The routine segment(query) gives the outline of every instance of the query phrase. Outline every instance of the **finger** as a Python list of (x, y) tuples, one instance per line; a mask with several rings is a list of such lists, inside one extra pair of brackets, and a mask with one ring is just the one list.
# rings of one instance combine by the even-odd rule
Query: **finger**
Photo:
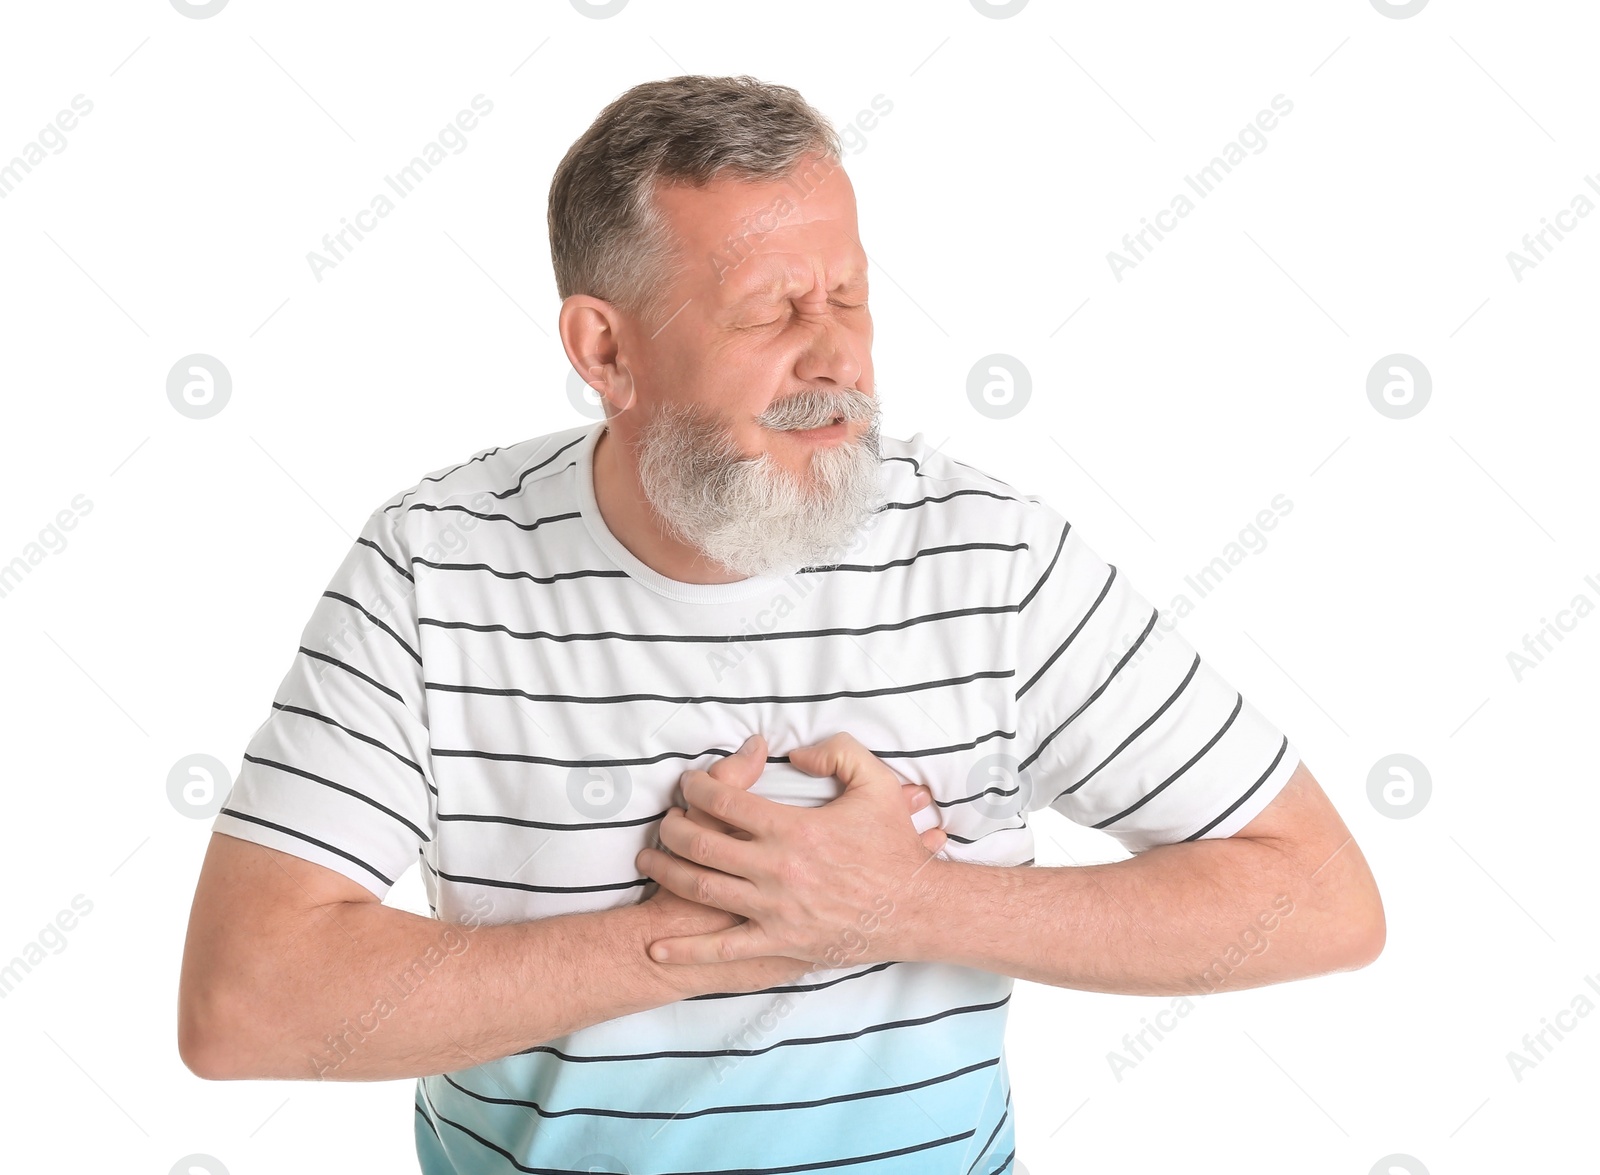
[(700, 808), (712, 817), (761, 837), (770, 837), (777, 829), (779, 822), (791, 814), (787, 805), (747, 792), (742, 788), (723, 781), (705, 771), (691, 770), (684, 773), (680, 782), (680, 789), (687, 806)]
[(757, 875), (757, 867), (762, 855), (747, 841), (740, 840), (720, 831), (706, 827), (692, 820), (680, 809), (672, 808), (663, 816), (659, 829), (659, 836), (662, 846), (670, 850), (679, 858), (731, 876), (754, 879)]
[(636, 855), (635, 865), (643, 874), (680, 897), (745, 917), (754, 916), (752, 901), (759, 891), (747, 880), (697, 865), (653, 848), (644, 848)]
[(736, 961), (781, 953), (764, 945), (761, 933), (751, 930), (748, 922), (724, 930), (698, 935), (659, 939), (649, 945), (650, 957), (658, 962), (676, 964), (702, 964)]
[(923, 844), (930, 852), (937, 853), (945, 847), (948, 838), (943, 829), (936, 827), (923, 832), (920, 837)]
[(881, 786), (883, 780), (892, 779), (899, 783), (899, 776), (880, 759), (847, 732), (841, 731), (817, 743), (796, 748), (789, 753), (790, 762), (809, 774), (837, 777), (843, 783), (845, 792), (871, 786)]
[(750, 735), (734, 752), (718, 759), (708, 770), (713, 777), (737, 786), (748, 788), (761, 776), (766, 766), (767, 745), (763, 736), (758, 733)]
[(687, 819), (706, 828), (743, 840), (751, 840), (751, 834), (719, 820), (698, 808), (691, 807), (687, 809), (676, 809), (683, 812)]
[(902, 785), (902, 794), (910, 811), (914, 813), (927, 806), (931, 799), (931, 790), (924, 785), (908, 783)]
[[(749, 833), (720, 821), (697, 808), (680, 808), (675, 806), (669, 811), (675, 811), (683, 815), (688, 820), (698, 825), (743, 841), (749, 841), (753, 838)], [(662, 842), (660, 832), (660, 823), (657, 823), (651, 847), (671, 852)]]

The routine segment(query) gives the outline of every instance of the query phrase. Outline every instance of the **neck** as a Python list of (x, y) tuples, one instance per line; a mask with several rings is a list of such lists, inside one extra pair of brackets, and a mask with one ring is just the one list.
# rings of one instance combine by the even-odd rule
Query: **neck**
[(744, 578), (707, 559), (701, 552), (675, 538), (644, 495), (632, 453), (627, 451), (608, 421), (598, 439), (592, 457), (595, 498), (606, 527), (629, 552), (659, 574), (685, 583), (712, 584), (738, 582)]

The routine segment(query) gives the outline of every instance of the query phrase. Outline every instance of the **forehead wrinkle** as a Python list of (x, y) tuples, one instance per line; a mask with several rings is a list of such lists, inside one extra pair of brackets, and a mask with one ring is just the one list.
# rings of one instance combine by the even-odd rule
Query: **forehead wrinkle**
[(791, 283), (797, 272), (794, 267), (786, 265), (775, 271), (769, 266), (755, 279), (745, 283), (740, 287), (743, 291), (732, 305), (736, 307), (763, 300), (772, 300)]
[[(740, 287), (745, 291), (727, 306), (730, 310), (763, 301), (772, 302), (800, 276), (809, 276), (812, 272), (809, 268), (787, 265), (775, 270), (769, 266), (763, 271), (761, 276)], [(828, 292), (859, 288), (866, 284), (866, 273), (864, 269), (851, 268), (847, 274), (836, 282)]]

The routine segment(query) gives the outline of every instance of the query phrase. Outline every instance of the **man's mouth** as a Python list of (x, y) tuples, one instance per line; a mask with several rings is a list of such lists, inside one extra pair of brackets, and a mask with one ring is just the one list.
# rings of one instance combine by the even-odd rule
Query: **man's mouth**
[(811, 428), (784, 430), (790, 435), (801, 439), (823, 441), (842, 439), (848, 428), (843, 415), (835, 415), (828, 424)]

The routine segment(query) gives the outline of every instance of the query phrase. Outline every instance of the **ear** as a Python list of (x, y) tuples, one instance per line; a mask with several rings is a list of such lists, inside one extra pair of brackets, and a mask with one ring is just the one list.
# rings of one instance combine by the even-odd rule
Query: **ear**
[(616, 360), (620, 321), (617, 310), (605, 300), (585, 295), (571, 295), (563, 301), (558, 320), (558, 327), (562, 345), (571, 365), (600, 396), (608, 419), (632, 406), (636, 394), (631, 379)]

